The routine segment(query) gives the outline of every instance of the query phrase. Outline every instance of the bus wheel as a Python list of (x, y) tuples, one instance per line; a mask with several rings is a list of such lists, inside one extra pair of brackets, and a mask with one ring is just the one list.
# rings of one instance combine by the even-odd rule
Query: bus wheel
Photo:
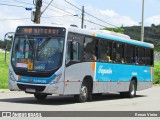
[(131, 81), (128, 93), (128, 97), (131, 98), (135, 97), (136, 95), (136, 85), (135, 81)]
[(74, 97), (76, 101), (81, 102), (85, 102), (89, 99), (88, 98), (89, 93), (88, 95), (89, 91), (88, 87), (87, 82), (83, 82), (81, 87), (80, 94), (79, 95), (75, 95)]
[(136, 84), (134, 80), (133, 79), (130, 83), (129, 90), (128, 92), (120, 92), (121, 97), (125, 98), (124, 97), (132, 98), (136, 96)]
[(47, 96), (46, 94), (34, 94), (34, 97), (38, 100), (45, 100)]

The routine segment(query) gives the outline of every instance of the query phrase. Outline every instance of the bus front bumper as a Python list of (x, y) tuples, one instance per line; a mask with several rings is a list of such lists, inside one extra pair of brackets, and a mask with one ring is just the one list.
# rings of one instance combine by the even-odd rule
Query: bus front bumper
[(9, 87), (10, 91), (17, 91), (21, 90), (26, 92), (29, 93), (37, 93), (52, 94), (63, 94), (63, 89), (61, 88), (64, 88), (64, 82), (61, 82), (53, 84), (32, 84), (19, 82), (13, 81), (10, 80), (9, 83)]

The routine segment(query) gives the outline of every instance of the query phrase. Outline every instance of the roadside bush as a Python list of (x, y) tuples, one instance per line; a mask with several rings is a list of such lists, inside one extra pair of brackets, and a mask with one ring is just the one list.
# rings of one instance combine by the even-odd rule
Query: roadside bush
[(156, 84), (160, 84), (160, 62), (155, 62), (154, 69), (154, 79), (153, 83)]

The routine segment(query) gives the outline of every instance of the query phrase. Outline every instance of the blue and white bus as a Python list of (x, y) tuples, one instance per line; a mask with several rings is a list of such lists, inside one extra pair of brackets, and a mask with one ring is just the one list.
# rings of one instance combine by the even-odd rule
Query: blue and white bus
[(132, 40), (129, 36), (101, 30), (86, 30), (73, 27), (42, 25), (35, 25), (31, 26), (21, 26), (17, 27), (13, 42), (11, 53), (11, 59), (9, 69), (9, 89), (12, 91), (16, 91), (20, 90), (24, 91), (28, 93), (34, 94), (35, 98), (39, 100), (43, 100), (49, 95), (55, 94), (62, 95), (72, 95), (80, 102), (84, 102), (92, 99), (92, 95), (97, 94), (107, 93), (114, 92), (120, 93), (121, 97), (129, 97), (131, 98), (136, 96), (136, 91), (146, 89), (152, 87), (154, 59), (153, 59), (154, 45), (148, 43)]

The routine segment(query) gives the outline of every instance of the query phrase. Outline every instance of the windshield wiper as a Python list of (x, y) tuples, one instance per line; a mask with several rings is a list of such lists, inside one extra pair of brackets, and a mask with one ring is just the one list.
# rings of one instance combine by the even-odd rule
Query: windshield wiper
[(41, 49), (48, 43), (51, 38), (52, 40), (52, 37), (47, 37), (44, 41), (39, 47), (39, 49)]
[(25, 39), (27, 42), (29, 46), (32, 50), (34, 50), (30, 43), (30, 41), (28, 39), (27, 35), (23, 36), (25, 37)]
[(32, 51), (33, 58), (35, 59), (35, 56), (34, 49), (30, 43), (30, 41), (28, 39), (27, 35), (24, 35), (24, 37), (25, 39)]

